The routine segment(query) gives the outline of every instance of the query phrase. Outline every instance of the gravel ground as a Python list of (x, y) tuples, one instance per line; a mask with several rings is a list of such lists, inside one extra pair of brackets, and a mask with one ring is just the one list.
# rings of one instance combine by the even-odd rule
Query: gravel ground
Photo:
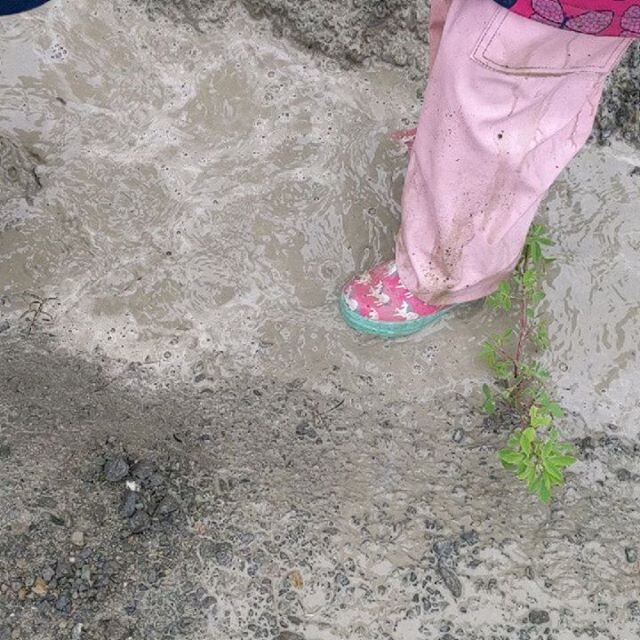
[(110, 362), (100, 356), (84, 361), (42, 335), (25, 340), (6, 339), (0, 347), (3, 366), (0, 390), (0, 638), (83, 639), (257, 638), (287, 640), (425, 638), (483, 640), (597, 638), (632, 639), (640, 629), (638, 512), (633, 507), (640, 496), (640, 442), (619, 437), (613, 424), (606, 433), (585, 434), (575, 441), (583, 459), (550, 509), (522, 502), (521, 495), (498, 468), (493, 451), (507, 424), (484, 420), (464, 397), (444, 398), (439, 405), (371, 398), (364, 409), (359, 395), (342, 391), (336, 377), (328, 381), (334, 390), (317, 393), (305, 379), (284, 382), (245, 375), (187, 385), (149, 372), (143, 363)]

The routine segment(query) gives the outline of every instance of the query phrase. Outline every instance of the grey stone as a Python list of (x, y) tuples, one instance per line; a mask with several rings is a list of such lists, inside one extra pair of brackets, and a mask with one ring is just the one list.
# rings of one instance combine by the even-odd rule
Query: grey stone
[(55, 606), (56, 610), (60, 612), (68, 612), (71, 608), (72, 603), (70, 594), (66, 593), (61, 594), (56, 601)]
[(533, 610), (529, 612), (528, 619), (531, 624), (545, 624), (549, 622), (550, 618), (549, 613), (545, 610)]
[(110, 482), (118, 482), (126, 478), (129, 473), (129, 464), (123, 456), (117, 456), (106, 461), (104, 467), (104, 472), (106, 479)]
[(469, 530), (466, 530), (461, 533), (460, 538), (463, 543), (467, 545), (476, 545), (479, 541), (479, 536), (477, 532), (473, 529)]
[(57, 562), (56, 566), (56, 570), (55, 577), (58, 579), (70, 576), (73, 572), (73, 568), (71, 564), (66, 560), (62, 559)]
[(634, 547), (626, 547), (625, 550), (625, 555), (627, 562), (631, 563), (635, 563), (638, 559), (638, 553), (636, 548)]
[(456, 428), (452, 435), (452, 440), (457, 443), (461, 443), (463, 440), (465, 436), (465, 432), (463, 428)]
[(151, 525), (151, 521), (149, 515), (142, 511), (137, 511), (129, 520), (129, 526), (132, 533), (137, 534), (141, 533), (149, 529)]
[(75, 546), (79, 547), (83, 547), (85, 543), (85, 537), (84, 532), (80, 530), (77, 530), (72, 533), (71, 538), (71, 543)]
[(136, 478), (141, 480), (145, 480), (152, 476), (156, 469), (154, 464), (151, 462), (142, 460), (133, 465), (131, 470), (131, 474)]
[(437, 570), (445, 585), (455, 598), (459, 598), (462, 593), (462, 586), (458, 577), (455, 572), (440, 562), (437, 567)]
[(168, 515), (178, 510), (180, 506), (176, 499), (173, 496), (167, 495), (161, 501), (158, 505), (154, 514), (162, 516)]
[(296, 435), (300, 437), (306, 437), (315, 438), (317, 434), (315, 430), (308, 421), (301, 421), (296, 427)]
[(283, 631), (278, 635), (276, 640), (305, 640), (304, 636), (298, 633), (290, 631)]
[(454, 540), (444, 539), (436, 541), (433, 546), (433, 550), (439, 560), (445, 559), (449, 559), (457, 554), (456, 542)]
[(127, 489), (123, 492), (122, 496), (119, 509), (119, 513), (122, 517), (126, 518), (130, 518), (135, 514), (138, 497), (138, 493)]
[(47, 583), (51, 582), (55, 575), (55, 570), (51, 567), (45, 567), (42, 572), (42, 579)]
[(627, 481), (631, 480), (632, 476), (631, 472), (625, 468), (621, 468), (616, 471), (616, 476), (618, 480), (623, 481)]
[(233, 559), (233, 549), (231, 544), (227, 542), (218, 542), (213, 544), (208, 548), (208, 553), (213, 556), (218, 564), (224, 566), (231, 566)]

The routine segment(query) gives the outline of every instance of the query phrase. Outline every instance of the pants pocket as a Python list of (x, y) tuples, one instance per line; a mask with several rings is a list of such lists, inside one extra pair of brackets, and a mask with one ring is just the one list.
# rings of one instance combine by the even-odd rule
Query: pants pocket
[(505, 73), (518, 75), (555, 76), (582, 72), (606, 74), (615, 66), (630, 44), (631, 40), (627, 38), (596, 36), (570, 31), (529, 19), (498, 7), (493, 17), (479, 39), (471, 55), (473, 60), (491, 69)]

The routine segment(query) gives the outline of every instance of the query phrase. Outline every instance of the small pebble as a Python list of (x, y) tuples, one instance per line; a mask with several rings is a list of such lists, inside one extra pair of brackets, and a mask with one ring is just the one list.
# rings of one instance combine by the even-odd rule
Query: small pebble
[(545, 624), (549, 622), (550, 618), (549, 613), (545, 610), (532, 610), (529, 614), (528, 619), (531, 624)]
[(131, 470), (134, 477), (140, 480), (145, 480), (151, 476), (155, 471), (155, 467), (153, 463), (148, 461), (143, 460), (136, 463)]
[(45, 567), (42, 572), (42, 576), (43, 580), (47, 583), (51, 582), (55, 575), (55, 570), (51, 567)]
[(117, 456), (106, 461), (104, 467), (104, 472), (106, 479), (110, 482), (118, 482), (124, 479), (129, 473), (129, 465), (123, 456)]
[(453, 441), (457, 443), (461, 443), (465, 436), (465, 432), (463, 428), (458, 428), (453, 432), (452, 439)]
[(450, 569), (439, 562), (437, 568), (438, 572), (446, 586), (455, 598), (459, 598), (462, 593), (462, 586), (460, 581), (456, 574)]
[(78, 547), (83, 547), (85, 543), (85, 538), (84, 533), (80, 530), (75, 530), (71, 536), (71, 540), (72, 544)]
[(210, 552), (214, 557), (218, 564), (225, 566), (230, 566), (233, 560), (233, 549), (230, 543), (226, 542), (222, 542), (218, 543), (214, 543), (210, 548)]
[(119, 514), (124, 518), (131, 518), (134, 514), (136, 510), (137, 498), (137, 493), (128, 489), (123, 492), (119, 509)]
[(635, 563), (638, 559), (638, 553), (636, 548), (634, 547), (626, 547), (625, 550), (625, 555), (627, 562), (631, 563)]
[(42, 577), (38, 577), (35, 582), (32, 588), (32, 592), (37, 595), (42, 597), (46, 595), (48, 591), (48, 587), (46, 581)]
[(64, 612), (68, 611), (71, 607), (71, 598), (68, 593), (63, 593), (57, 598), (55, 605), (56, 610), (60, 612)]
[(621, 481), (629, 481), (631, 478), (631, 472), (625, 468), (621, 468), (616, 471), (616, 477)]
[(170, 514), (178, 510), (180, 506), (176, 499), (169, 495), (166, 495), (162, 500), (157, 507), (155, 514), (163, 516)]
[(137, 511), (129, 520), (129, 525), (132, 533), (136, 534), (141, 533), (145, 531), (150, 527), (151, 523), (149, 516), (145, 512), (141, 511)]

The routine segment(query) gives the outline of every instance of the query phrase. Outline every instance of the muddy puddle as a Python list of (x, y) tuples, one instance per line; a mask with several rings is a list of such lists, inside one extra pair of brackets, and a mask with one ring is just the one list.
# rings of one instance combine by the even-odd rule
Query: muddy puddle
[[(558, 258), (548, 275), (548, 309), (553, 349), (548, 359), (561, 400), (571, 413), (566, 435), (604, 434), (603, 455), (577, 471), (579, 480), (548, 519), (536, 509), (522, 516), (517, 489), (502, 496), (493, 435), (470, 436), (461, 449), (446, 430), (459, 426), (468, 432), (483, 419), (473, 410), (487, 372), (478, 359), (479, 345), (499, 324), (480, 304), (468, 305), (436, 330), (388, 344), (357, 336), (341, 324), (335, 308), (339, 285), (349, 274), (391, 254), (407, 157), (387, 133), (416, 121), (416, 86), (401, 71), (378, 65), (351, 71), (274, 37), (266, 24), (253, 22), (239, 8), (202, 34), (123, 2), (85, 1), (79, 11), (59, 2), (31, 15), (0, 21), (0, 161), (0, 323), (10, 377), (28, 385), (30, 367), (38, 368), (29, 342), (49, 338), (79, 359), (122, 370), (135, 362), (156, 378), (106, 375), (95, 387), (112, 395), (87, 433), (102, 439), (110, 415), (136, 416), (141, 438), (152, 442), (155, 427), (171, 441), (172, 432), (144, 417), (147, 400), (171, 413), (171, 399), (128, 399), (127, 386), (187, 385), (178, 422), (202, 412), (202, 397), (211, 415), (233, 415), (242, 397), (241, 430), (203, 461), (239, 477), (256, 468), (268, 470), (255, 492), (239, 490), (240, 510), (225, 511), (214, 496), (202, 500), (225, 515), (215, 529), (225, 541), (248, 531), (258, 540), (250, 553), (262, 557), (262, 579), (284, 572), (278, 604), (292, 635), (275, 634), (273, 588), (254, 581), (244, 566), (192, 566), (219, 601), (219, 615), (209, 615), (203, 628), (210, 638), (278, 637), (282, 640), (353, 638), (482, 638), (487, 624), (511, 638), (537, 638), (538, 621), (516, 631), (506, 610), (517, 604), (518, 621), (536, 604), (547, 609), (566, 598), (551, 618), (566, 640), (583, 620), (586, 637), (628, 638), (607, 634), (613, 623), (627, 634), (638, 628), (633, 562), (624, 561), (625, 546), (633, 549), (637, 520), (626, 508), (638, 499), (637, 484), (615, 477), (617, 466), (637, 468), (635, 448), (615, 449), (622, 440), (637, 441), (640, 407), (637, 400), (640, 268), (640, 154), (621, 144), (587, 148), (555, 184), (542, 213), (551, 226)], [(84, 365), (48, 355), (28, 397), (48, 415), (42, 424), (72, 423), (85, 409)], [(298, 378), (312, 397), (293, 398), (286, 419), (265, 400), (255, 411), (234, 375), (269, 381), (275, 396)], [(431, 588), (468, 550), (463, 602), (446, 590)], [(295, 436), (278, 444), (288, 455), (271, 454), (260, 421), (284, 421)], [(57, 406), (54, 377), (66, 370), (79, 395)], [(294, 569), (312, 586), (300, 594), (284, 586)], [(6, 424), (30, 421), (7, 399)], [(444, 537), (452, 546), (444, 560), (431, 547)], [(334, 411), (350, 434), (321, 416)], [(463, 536), (471, 528), (480, 533), (482, 546)], [(142, 637), (197, 637), (167, 631)], [(253, 611), (266, 618), (250, 633)], [(46, 464), (64, 466), (62, 449)], [(72, 637), (71, 621), (57, 637)], [(203, 494), (210, 478), (198, 476)], [(297, 518), (305, 530), (293, 535)], [(26, 368), (18, 354), (24, 343)]]

